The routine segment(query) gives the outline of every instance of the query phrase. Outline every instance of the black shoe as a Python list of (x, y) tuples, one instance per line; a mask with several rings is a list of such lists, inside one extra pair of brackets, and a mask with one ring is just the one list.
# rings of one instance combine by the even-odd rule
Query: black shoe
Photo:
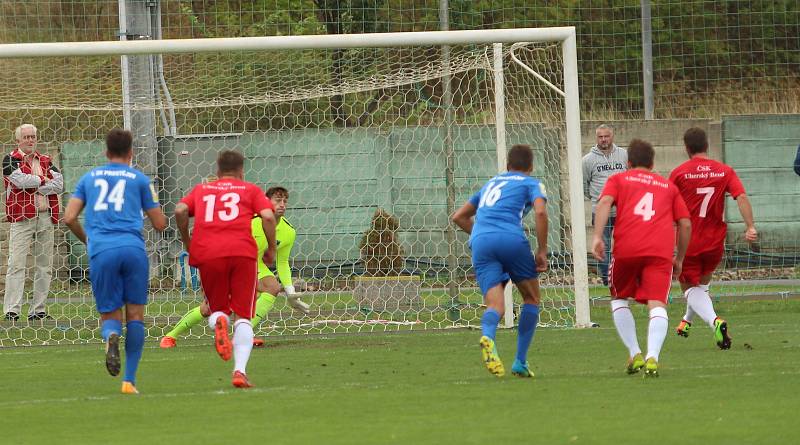
[(50, 316), (45, 312), (38, 312), (33, 314), (29, 314), (27, 318), (28, 318), (29, 321), (38, 320), (51, 320), (54, 318)]
[(13, 312), (9, 312), (5, 314), (5, 319), (8, 320), (13, 321), (17, 321), (19, 320), (19, 316), (17, 313)]
[(119, 335), (113, 332), (109, 337), (106, 344), (106, 368), (111, 376), (117, 376), (120, 372), (121, 366), (119, 344)]

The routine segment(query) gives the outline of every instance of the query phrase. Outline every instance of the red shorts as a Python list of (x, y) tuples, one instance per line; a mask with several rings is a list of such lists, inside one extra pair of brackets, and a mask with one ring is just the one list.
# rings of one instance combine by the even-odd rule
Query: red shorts
[(242, 318), (252, 318), (255, 311), (257, 266), (256, 259), (244, 257), (223, 257), (198, 264), (197, 268), (200, 274), (201, 284), (212, 313), (219, 311), (228, 315), (232, 312)]
[(655, 257), (613, 258), (609, 268), (609, 282), (612, 298), (634, 298), (637, 302), (644, 303), (652, 300), (659, 301), (666, 304), (671, 286), (673, 265), (671, 259)]
[(693, 286), (700, 284), (700, 280), (702, 276), (709, 275), (713, 273), (722, 260), (724, 248), (721, 248), (701, 253), (693, 256), (687, 256), (684, 260), (682, 270), (678, 280), (682, 283), (687, 283)]

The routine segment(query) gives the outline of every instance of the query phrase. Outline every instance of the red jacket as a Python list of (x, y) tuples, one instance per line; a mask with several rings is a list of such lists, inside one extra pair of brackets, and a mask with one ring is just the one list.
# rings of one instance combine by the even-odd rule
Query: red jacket
[(32, 174), (32, 164), (25, 159), (25, 154), (17, 149), (3, 158), (3, 175), (6, 203), (6, 214), (8, 222), (16, 222), (34, 218), (37, 214), (37, 209), (35, 196), (37, 192), (46, 196), (52, 220), (55, 225), (59, 219), (59, 195), (63, 190), (63, 177), (57, 168), (53, 165), (50, 156), (35, 153), (39, 160), (40, 166), (46, 177), (50, 179), (46, 185), (43, 177)]

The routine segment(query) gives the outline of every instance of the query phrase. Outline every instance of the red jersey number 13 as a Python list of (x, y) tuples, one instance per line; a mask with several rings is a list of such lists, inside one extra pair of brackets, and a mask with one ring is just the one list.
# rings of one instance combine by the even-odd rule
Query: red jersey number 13
[[(224, 209), (216, 212), (218, 219), (222, 221), (230, 221), (236, 219), (239, 214), (239, 209), (238, 204), (241, 200), (239, 193), (227, 193), (220, 196), (219, 201), (223, 205)], [(206, 205), (204, 217), (205, 222), (212, 222), (214, 219), (214, 212), (217, 196), (215, 195), (207, 195), (202, 198)]]

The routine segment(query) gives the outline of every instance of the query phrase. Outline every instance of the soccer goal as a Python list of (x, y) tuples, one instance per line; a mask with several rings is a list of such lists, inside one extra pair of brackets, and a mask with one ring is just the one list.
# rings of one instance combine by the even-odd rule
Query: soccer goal
[[(238, 149), (246, 155), (246, 179), (265, 188), (280, 184), (290, 192), (285, 219), (296, 229), (296, 240), (290, 256), (293, 284), (312, 309), (309, 316), (292, 309), (281, 294), (268, 318), (255, 330), (257, 335), (288, 335), (454, 328), (479, 324), (482, 299), (471, 268), (467, 238), (450, 223), (448, 215), (505, 165), (505, 152), (514, 144), (531, 144), (536, 154), (534, 175), (543, 180), (548, 193), (550, 270), (542, 275), (542, 326), (585, 326), (589, 321), (586, 238), (580, 164), (581, 152), (575, 29), (571, 27), (558, 28), (179, 40), (150, 40), (0, 45), (0, 67), (5, 77), (0, 92), (0, 132), (10, 152), (15, 126), (30, 122), (39, 128), (40, 151), (52, 154), (65, 174), (64, 206), (81, 174), (104, 161), (104, 136), (111, 128), (124, 126), (135, 133), (135, 166), (154, 177), (164, 211), (168, 213), (192, 185), (214, 176), (216, 154), (223, 149)], [(54, 320), (1, 322), (0, 345), (84, 342), (98, 338), (85, 249), (61, 224), (56, 229), (56, 254), (48, 311)], [(149, 337), (160, 337), (203, 297), (172, 222), (164, 236), (147, 229), (146, 237), (151, 263), (151, 293), (146, 319)], [(514, 308), (509, 291), (506, 327), (514, 326)], [(187, 335), (196, 338), (209, 334), (202, 323)], [(533, 242), (533, 217), (525, 225)]]

